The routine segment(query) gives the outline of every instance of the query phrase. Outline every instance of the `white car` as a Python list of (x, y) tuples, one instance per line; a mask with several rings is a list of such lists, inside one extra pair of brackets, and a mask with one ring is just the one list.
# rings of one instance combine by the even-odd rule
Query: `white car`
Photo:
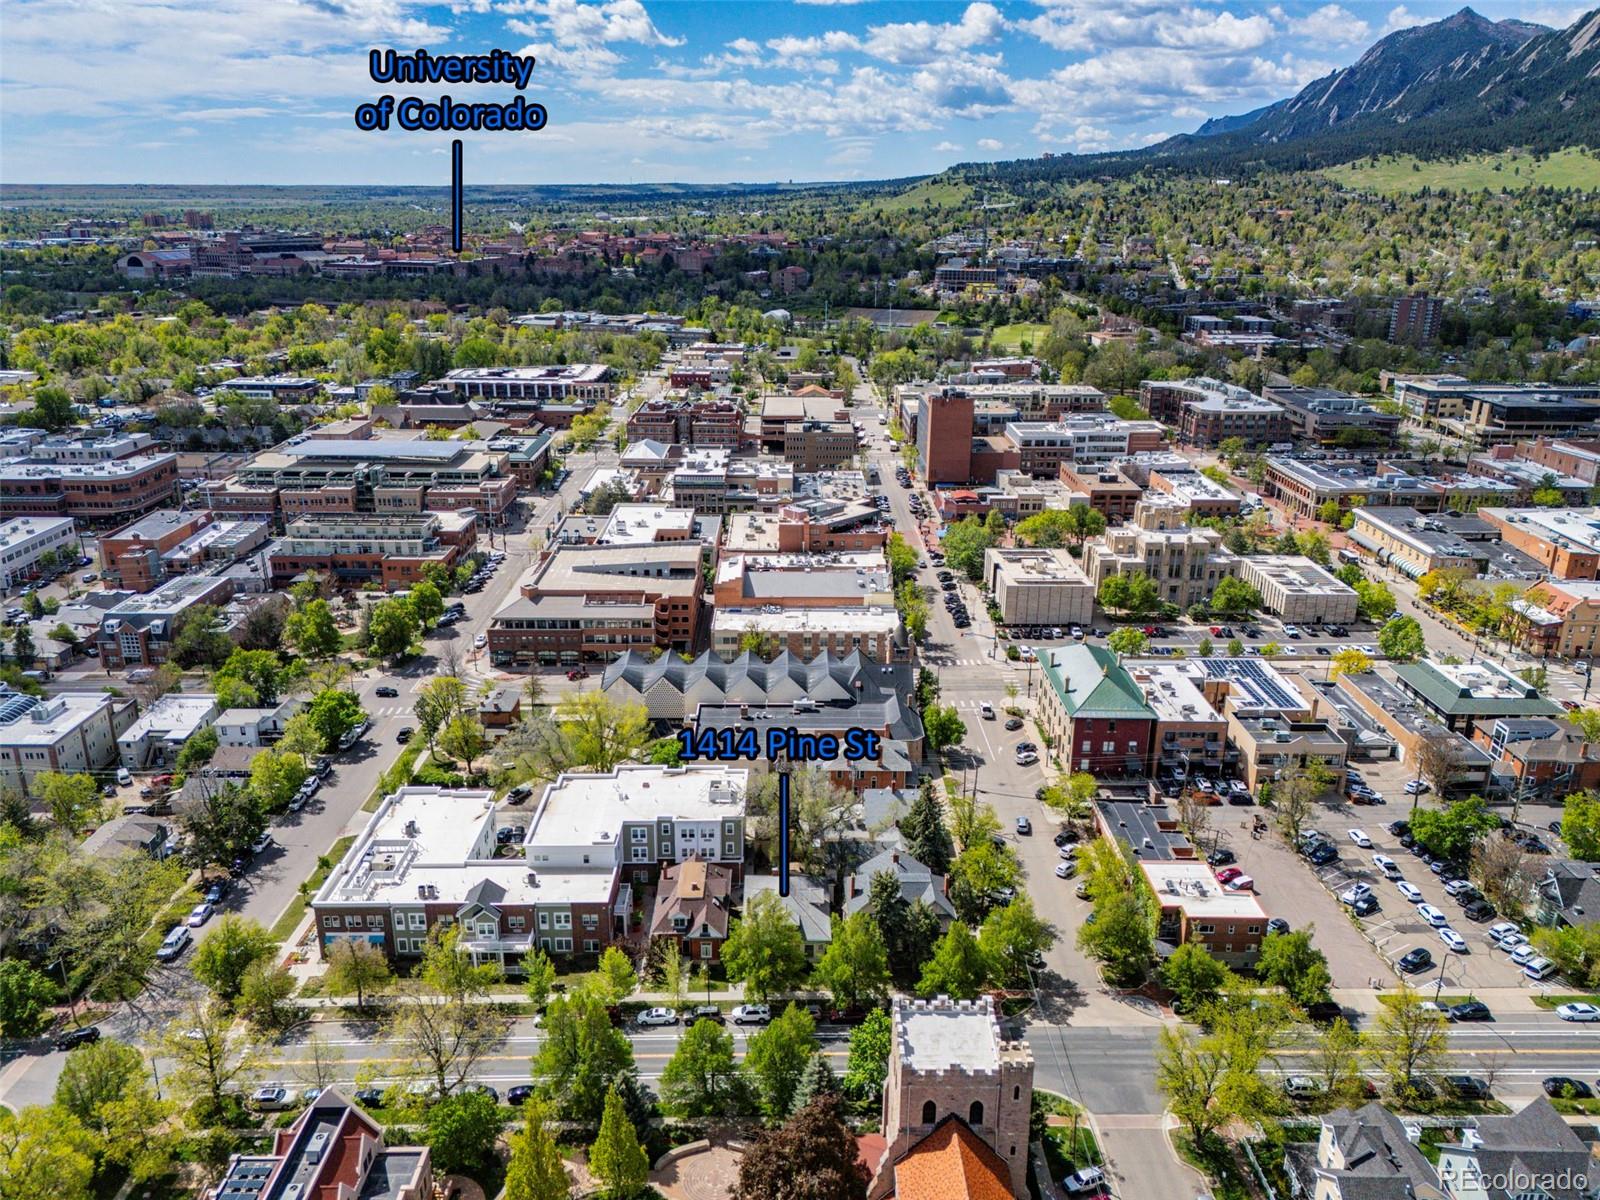
[(673, 1010), (663, 1007), (652, 1007), (639, 1013), (636, 1020), (639, 1026), (658, 1026), (675, 1025), (679, 1022), (677, 1015)]
[(1016, 765), (1026, 767), (1038, 763), (1039, 757), (1037, 753), (1033, 751), (1023, 751), (1016, 754)]
[(1406, 783), (1404, 787), (1405, 792), (1410, 795), (1420, 795), (1425, 793), (1431, 789), (1426, 782), (1419, 780), (1413, 780)]
[(1373, 844), (1369, 836), (1362, 830), (1360, 828), (1348, 830), (1349, 839), (1357, 846), (1364, 849), (1371, 849)]
[(1567, 1003), (1557, 1007), (1556, 1012), (1561, 1020), (1573, 1022), (1600, 1022), (1600, 1006), (1588, 1003)]
[(272, 838), (270, 832), (263, 832), (251, 845), (250, 849), (253, 854), (259, 854), (265, 851), (272, 843)]
[(737, 1006), (731, 1011), (730, 1016), (734, 1024), (757, 1023), (765, 1023), (771, 1020), (770, 1006), (763, 1004), (746, 1004)]
[(1406, 900), (1414, 904), (1419, 904), (1423, 902), (1424, 896), (1420, 889), (1413, 884), (1403, 879), (1395, 881), (1397, 889)]
[(1102, 1167), (1088, 1166), (1062, 1179), (1062, 1186), (1070, 1195), (1102, 1188), (1105, 1182), (1105, 1175)]
[(251, 1105), (259, 1111), (279, 1111), (292, 1107), (294, 1101), (288, 1089), (280, 1086), (264, 1086), (257, 1089), (251, 1096)]
[(1427, 923), (1437, 928), (1445, 927), (1448, 923), (1448, 918), (1443, 911), (1429, 904), (1420, 904), (1417, 909), (1418, 915)]
[(1228, 891), (1243, 892), (1249, 892), (1254, 890), (1254, 879), (1247, 875), (1239, 875), (1225, 882), (1224, 886)]
[(1538, 957), (1538, 950), (1530, 944), (1524, 943), (1514, 947), (1509, 956), (1512, 962), (1520, 966), (1524, 966)]
[(1075, 864), (1068, 862), (1061, 862), (1056, 865), (1054, 872), (1055, 876), (1062, 879), (1070, 879), (1076, 872)]
[(186, 918), (186, 924), (193, 929), (205, 925), (214, 911), (213, 906), (208, 902), (203, 901), (192, 908)]
[(1496, 944), (1503, 950), (1512, 952), (1519, 948), (1530, 945), (1527, 937), (1520, 932), (1512, 932), (1495, 939)]
[(1399, 874), (1399, 869), (1396, 861), (1384, 854), (1378, 853), (1373, 855), (1373, 863), (1382, 873), (1391, 878), (1396, 878)]
[(1488, 937), (1498, 943), (1504, 936), (1521, 933), (1518, 926), (1510, 922), (1499, 922), (1489, 927), (1486, 932)]
[(1341, 903), (1348, 905), (1354, 905), (1366, 898), (1371, 897), (1373, 893), (1371, 887), (1364, 883), (1356, 883), (1338, 894), (1338, 898)]
[(1301, 636), (1302, 631), (1296, 626), (1286, 624), (1283, 628), (1284, 634), (1289, 637), (1294, 638)]
[(479, 633), (474, 640), (474, 648), (480, 650), (486, 647), (487, 643), (487, 637), (485, 633)]
[(1469, 948), (1465, 939), (1458, 933), (1447, 925), (1437, 930), (1441, 941), (1452, 951), (1459, 954), (1469, 953)]

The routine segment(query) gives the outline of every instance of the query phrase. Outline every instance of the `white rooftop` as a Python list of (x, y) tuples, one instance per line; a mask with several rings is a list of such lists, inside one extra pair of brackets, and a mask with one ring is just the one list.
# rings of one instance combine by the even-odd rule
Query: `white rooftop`
[(897, 1050), (905, 1067), (918, 1072), (957, 1070), (973, 1072), (997, 1072), (999, 1067), (1001, 1035), (991, 1000), (987, 997), (972, 1001), (953, 1001), (945, 996), (934, 1000), (900, 1001), (895, 1004), (894, 1013)]
[(1131, 678), (1142, 690), (1146, 702), (1156, 713), (1160, 721), (1177, 723), (1212, 722), (1221, 723), (1223, 719), (1205, 698), (1192, 673), (1177, 663), (1138, 663), (1128, 667)]
[(722, 608), (716, 609), (712, 621), (712, 632), (726, 631), (789, 634), (814, 632), (821, 633), (871, 633), (892, 632), (898, 629), (900, 621), (898, 613), (890, 607), (808, 609), (804, 608)]
[(1230, 892), (1218, 882), (1210, 867), (1199, 861), (1162, 860), (1158, 861), (1143, 861), (1139, 864), (1162, 907), (1181, 907), (1190, 918), (1202, 917), (1247, 918), (1265, 919), (1265, 914), (1252, 892)]
[(528, 826), (527, 845), (613, 845), (625, 822), (649, 822), (664, 816), (688, 821), (743, 817), (748, 770), (711, 763), (677, 768), (626, 763), (610, 773), (566, 773), (547, 786)]
[(93, 717), (112, 702), (112, 697), (103, 693), (63, 693), (37, 702), (32, 697), (0, 690), (0, 746), (14, 748), (55, 746), (67, 734)]

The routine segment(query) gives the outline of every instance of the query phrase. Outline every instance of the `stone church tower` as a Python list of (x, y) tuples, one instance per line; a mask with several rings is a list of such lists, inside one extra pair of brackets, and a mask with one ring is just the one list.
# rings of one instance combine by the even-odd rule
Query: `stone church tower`
[(893, 1038), (883, 1104), (883, 1134), (890, 1145), (874, 1175), (868, 1200), (877, 1200), (893, 1191), (894, 1166), (941, 1122), (952, 1114), (966, 1123), (1009, 1167), (1012, 1195), (1027, 1197), (1026, 1181), (1034, 1062), (1026, 1042), (1006, 1040), (990, 996), (973, 1001), (896, 999), (892, 1008)]

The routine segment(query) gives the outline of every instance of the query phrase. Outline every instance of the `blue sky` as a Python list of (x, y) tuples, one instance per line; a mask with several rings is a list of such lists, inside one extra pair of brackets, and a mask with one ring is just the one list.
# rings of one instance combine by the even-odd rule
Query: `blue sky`
[[(1292, 94), (1305, 83), (1351, 61), (1383, 33), (1445, 16), (1462, 2), (1161, 0), (909, 3), (839, 0), (460, 0), (447, 4), (358, 0), (9, 0), (0, 30), (0, 180), (19, 182), (271, 184), (334, 183), (442, 184), (449, 180), (446, 136), (355, 130), (352, 109), (386, 90), (366, 76), (369, 47), (468, 54), (497, 48), (539, 57), (527, 95), (548, 107), (550, 125), (539, 133), (466, 134), (468, 183), (829, 180), (897, 177), (934, 172), (956, 162), (1135, 147)], [(1557, 0), (1484, 1), (1480, 13), (1565, 26), (1586, 7)], [(402, 88), (427, 98), (449, 89), (457, 100), (508, 100), (506, 87)]]

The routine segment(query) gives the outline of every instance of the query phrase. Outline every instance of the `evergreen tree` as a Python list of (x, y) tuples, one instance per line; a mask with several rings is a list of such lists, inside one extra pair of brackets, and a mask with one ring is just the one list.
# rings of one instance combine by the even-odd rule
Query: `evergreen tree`
[(808, 1061), (801, 1075), (791, 1103), (790, 1116), (794, 1115), (824, 1094), (838, 1094), (839, 1082), (828, 1061), (821, 1053), (816, 1053)]
[(593, 1175), (603, 1186), (605, 1194), (613, 1200), (627, 1200), (641, 1192), (647, 1180), (649, 1163), (633, 1124), (628, 1119), (621, 1093), (614, 1086), (606, 1095), (599, 1133), (590, 1149), (589, 1166)]
[(953, 844), (938, 802), (933, 779), (924, 779), (916, 799), (898, 823), (905, 852), (925, 865), (935, 874), (947, 875), (954, 853)]

